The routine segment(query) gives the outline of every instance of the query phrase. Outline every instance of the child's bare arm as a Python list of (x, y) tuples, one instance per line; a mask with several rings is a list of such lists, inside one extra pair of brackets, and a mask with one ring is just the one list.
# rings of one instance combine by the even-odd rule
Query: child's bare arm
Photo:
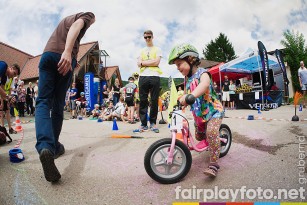
[(207, 73), (203, 73), (201, 76), (199, 85), (197, 86), (191, 94), (195, 96), (195, 98), (197, 98), (204, 94), (208, 89), (210, 84), (210, 78), (208, 74)]

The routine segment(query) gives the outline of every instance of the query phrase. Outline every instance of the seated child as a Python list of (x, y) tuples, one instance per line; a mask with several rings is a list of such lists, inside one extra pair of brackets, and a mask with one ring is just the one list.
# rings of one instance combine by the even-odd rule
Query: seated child
[(100, 117), (104, 120), (107, 120), (111, 119), (112, 116), (111, 115), (114, 110), (113, 103), (114, 102), (110, 101), (108, 107), (104, 109), (104, 111), (102, 112)]
[(94, 109), (92, 111), (92, 118), (98, 118), (100, 116), (101, 112), (101, 110), (99, 108), (99, 104), (95, 104), (94, 107)]
[(125, 107), (124, 98), (122, 97), (120, 97), (120, 101), (116, 104), (114, 110), (111, 115), (113, 119), (116, 118), (122, 120), (123, 122), (127, 122), (126, 121), (124, 117), (125, 111)]

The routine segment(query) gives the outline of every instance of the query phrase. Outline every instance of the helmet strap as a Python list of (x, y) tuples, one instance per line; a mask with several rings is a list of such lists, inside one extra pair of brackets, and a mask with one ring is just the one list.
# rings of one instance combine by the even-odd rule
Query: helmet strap
[[(195, 61), (190, 59), (188, 58), (190, 57), (186, 57), (185, 60), (189, 65), (190, 67), (189, 72), (187, 76), (188, 77), (190, 78), (192, 75), (192, 71), (194, 64), (195, 66)], [(192, 64), (191, 62), (192, 60)]]

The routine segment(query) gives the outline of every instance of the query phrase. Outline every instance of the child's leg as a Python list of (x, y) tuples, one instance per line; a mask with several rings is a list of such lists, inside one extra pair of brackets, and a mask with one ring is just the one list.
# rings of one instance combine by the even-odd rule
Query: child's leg
[(209, 169), (205, 170), (205, 173), (214, 176), (216, 176), (217, 172), (219, 168), (218, 161), (220, 153), (220, 148), (219, 129), (223, 119), (220, 118), (213, 118), (207, 122), (207, 130), (206, 134), (208, 143), (209, 141), (210, 160)]
[(131, 112), (131, 107), (128, 107), (128, 121), (131, 122), (131, 117), (132, 119)]
[(134, 111), (134, 106), (131, 106), (130, 109), (131, 122), (134, 122), (134, 113), (135, 109)]
[(194, 119), (195, 132), (195, 136), (196, 140), (201, 141), (205, 139), (206, 137), (206, 122), (204, 122), (202, 118), (198, 117), (193, 113)]

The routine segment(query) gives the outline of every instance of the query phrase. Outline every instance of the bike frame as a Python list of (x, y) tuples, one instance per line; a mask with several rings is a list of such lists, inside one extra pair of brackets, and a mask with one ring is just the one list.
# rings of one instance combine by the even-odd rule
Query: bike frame
[[(172, 164), (174, 155), (175, 144), (176, 142), (176, 137), (178, 130), (182, 130), (181, 131), (183, 138), (183, 142), (190, 150), (194, 150), (198, 152), (201, 152), (206, 150), (209, 148), (209, 144), (201, 149), (197, 148), (189, 128), (189, 123), (187, 119), (182, 113), (181, 111), (176, 111), (172, 112), (172, 124), (173, 126), (170, 127), (171, 135), (172, 140), (170, 148), (168, 153), (167, 164)], [(176, 119), (174, 116), (176, 115), (179, 116), (182, 118), (182, 125), (176, 126), (176, 120), (175, 120), (175, 124), (173, 123), (173, 119)], [(227, 143), (227, 139), (221, 138), (219, 136), (221, 142)], [(189, 143), (190, 141), (190, 145)]]

